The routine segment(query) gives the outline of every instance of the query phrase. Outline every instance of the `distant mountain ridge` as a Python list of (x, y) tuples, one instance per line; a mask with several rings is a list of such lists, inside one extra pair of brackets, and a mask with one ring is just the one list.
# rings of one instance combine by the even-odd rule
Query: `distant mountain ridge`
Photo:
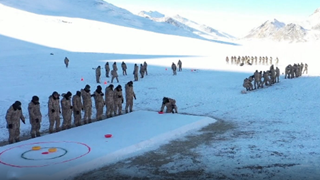
[(264, 23), (256, 28), (252, 29), (243, 39), (266, 39), (276, 41), (300, 42), (303, 42), (320, 40), (320, 8), (317, 8), (313, 14), (303, 21), (296, 23), (289, 23), (287, 24), (283, 22), (278, 21), (277, 19), (269, 20)]
[(156, 22), (164, 22), (169, 24), (173, 26), (190, 32), (196, 34), (205, 38), (217, 40), (224, 39), (235, 39), (235, 37), (229, 34), (215, 29), (206, 25), (197, 23), (197, 22), (188, 19), (179, 15), (177, 15), (170, 17), (156, 11), (142, 11), (138, 13), (139, 16), (147, 18), (152, 20)]

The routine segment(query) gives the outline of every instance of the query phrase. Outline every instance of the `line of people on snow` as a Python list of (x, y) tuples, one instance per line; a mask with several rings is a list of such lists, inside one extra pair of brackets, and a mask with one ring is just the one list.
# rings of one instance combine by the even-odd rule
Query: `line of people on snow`
[(301, 63), (301, 64), (298, 63), (293, 65), (289, 64), (290, 65), (286, 66), (285, 71), (285, 79), (288, 78), (290, 79), (293, 78), (301, 76), (306, 72), (307, 75), (308, 73), (308, 65), (306, 62), (305, 64)]
[[(251, 91), (256, 89), (263, 88), (263, 85), (270, 86), (273, 84), (278, 83), (279, 83), (280, 71), (280, 70), (277, 66), (275, 70), (274, 67), (274, 65), (271, 65), (269, 70), (265, 71), (260, 71), (256, 70), (253, 75), (248, 77), (249, 78), (245, 78), (243, 82), (243, 86), (246, 90), (247, 91)], [(252, 83), (253, 81), (253, 85)]]
[[(111, 84), (105, 88), (105, 93), (102, 92), (102, 88), (99, 84), (93, 93), (91, 93), (89, 84), (72, 96), (72, 92), (63, 93), (61, 101), (60, 100), (60, 95), (56, 90), (49, 96), (48, 105), (49, 129), (49, 133), (58, 132), (72, 127), (72, 114), (74, 118), (73, 125), (78, 126), (92, 122), (92, 98), (94, 99), (96, 111), (96, 120), (103, 120), (103, 108), (106, 107), (106, 116), (107, 118), (123, 114), (122, 113), (122, 104), (124, 103), (124, 99), (126, 100), (125, 109), (125, 113), (132, 112), (133, 110), (133, 99), (137, 99), (133, 89), (133, 82), (129, 81), (125, 86), (125, 96), (123, 96), (122, 88), (121, 84), (115, 87)], [(25, 118), (22, 111), (20, 101), (17, 101), (11, 105), (7, 111), (6, 116), (7, 127), (9, 132), (9, 138), (8, 140), (9, 144), (20, 141), (20, 119), (25, 125)], [(39, 137), (42, 119), (42, 114), (40, 110), (39, 96), (33, 96), (30, 103), (28, 105), (29, 121), (30, 119), (31, 129), (30, 134), (32, 138)], [(82, 118), (82, 110), (84, 113), (83, 122), (81, 122)], [(61, 126), (60, 119), (61, 114), (63, 121)]]
[[(239, 57), (241, 56), (235, 57), (237, 56), (230, 56), (231, 64), (234, 64), (242, 66), (246, 64), (249, 65), (268, 65), (270, 64), (271, 65), (273, 64), (273, 60), (271, 56), (268, 60), (268, 57), (266, 56), (260, 56), (259, 59), (259, 63), (257, 56), (253, 57), (252, 55), (250, 59), (250, 56), (245, 56)], [(275, 65), (278, 65), (279, 61), (278, 57), (276, 57), (275, 61)], [(227, 55), (226, 59), (226, 63), (229, 64), (229, 58)]]

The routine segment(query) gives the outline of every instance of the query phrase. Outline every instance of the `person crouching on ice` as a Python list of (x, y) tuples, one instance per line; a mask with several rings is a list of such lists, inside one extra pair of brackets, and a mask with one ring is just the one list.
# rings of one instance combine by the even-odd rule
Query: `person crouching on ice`
[(166, 113), (178, 113), (176, 104), (176, 100), (166, 97), (164, 97), (163, 100), (160, 112), (163, 112), (164, 108), (165, 106), (166, 108)]

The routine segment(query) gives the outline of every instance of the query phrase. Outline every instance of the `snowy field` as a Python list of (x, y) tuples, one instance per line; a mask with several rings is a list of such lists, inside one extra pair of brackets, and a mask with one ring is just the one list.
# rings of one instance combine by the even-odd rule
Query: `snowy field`
[[(320, 177), (320, 141), (319, 106), (320, 73), (318, 69), (320, 56), (318, 52), (319, 42), (293, 44), (257, 41), (239, 41), (239, 46), (212, 42), (191, 38), (163, 34), (121, 26), (110, 23), (79, 18), (73, 15), (56, 16), (31, 13), (12, 8), (1, 4), (8, 1), (0, 1), (0, 69), (1, 74), (0, 105), (0, 129), (0, 139), (7, 142), (8, 134), (4, 117), (9, 106), (16, 100), (22, 101), (22, 108), (27, 124), (21, 124), (21, 134), (28, 135), (31, 126), (28, 122), (27, 106), (33, 95), (39, 96), (43, 117), (41, 130), (48, 130), (47, 101), (54, 90), (61, 94), (70, 91), (74, 94), (88, 83), (95, 91), (95, 73), (93, 69), (99, 65), (104, 67), (105, 62), (117, 62), (119, 70), (121, 61), (126, 61), (128, 68), (128, 76), (122, 76), (121, 70), (118, 71), (121, 86), (133, 79), (132, 71), (134, 63), (148, 62), (148, 76), (134, 83), (134, 88), (137, 98), (134, 102), (134, 111), (159, 111), (163, 97), (167, 96), (176, 99), (179, 113), (210, 117), (232, 123), (235, 128), (220, 136), (221, 140), (206, 142), (192, 148), (191, 151), (198, 154), (197, 161), (201, 162), (201, 168), (205, 173), (220, 174), (227, 179), (252, 179), (236, 175), (249, 173), (254, 174), (254, 179), (316, 179)], [(278, 57), (280, 61), (278, 66), (282, 74), (286, 65), (301, 62), (309, 64), (309, 73), (294, 79), (285, 79), (281, 75), (280, 82), (270, 87), (254, 91), (247, 94), (241, 94), (243, 79), (251, 75), (256, 70), (263, 71), (269, 69), (269, 66), (255, 65), (242, 67), (225, 63), (225, 56), (253, 56)], [(173, 161), (160, 167), (172, 173), (182, 171), (186, 164), (191, 169), (196, 169), (195, 164), (183, 159), (173, 157)], [(177, 63), (180, 58), (183, 64), (183, 71), (173, 76), (170, 67), (173, 62)], [(110, 79), (105, 77), (103, 68), (101, 81), (103, 89), (110, 84)], [(32, 10), (32, 3), (25, 3), (18, 8)], [(134, 176), (132, 167), (123, 166), (130, 177)], [(67, 56), (70, 60), (69, 68), (65, 68), (63, 60)], [(273, 173), (271, 177), (259, 169), (272, 169)], [(288, 164), (290, 166), (273, 166), (275, 165)], [(93, 107), (93, 118), (95, 118), (95, 111)], [(89, 125), (80, 127), (85, 129)], [(75, 5), (73, 12), (77, 10)]]

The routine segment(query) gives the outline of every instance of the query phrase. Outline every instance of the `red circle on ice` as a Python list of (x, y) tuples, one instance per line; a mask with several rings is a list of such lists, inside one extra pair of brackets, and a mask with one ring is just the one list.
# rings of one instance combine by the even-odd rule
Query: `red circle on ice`
[[(0, 163), (5, 165), (18, 168), (43, 167), (51, 165), (59, 164), (64, 163), (78, 159), (90, 153), (91, 149), (91, 147), (84, 143), (79, 142), (63, 141), (50, 141), (48, 142), (40, 142), (25, 144), (13, 147), (12, 147), (1, 152), (0, 153)], [(86, 152), (73, 158), (67, 159), (68, 160), (63, 160), (59, 162), (50, 163), (39, 165), (17, 165), (6, 162), (4, 162), (1, 156), (3, 156), (11, 150), (20, 148), (25, 146), (29, 146), (41, 144), (47, 144), (50, 143), (54, 143), (63, 144), (61, 143), (75, 144), (80, 145), (85, 147), (86, 151)], [(43, 154), (47, 152), (45, 152), (41, 153)], [(49, 152), (46, 153), (50, 154), (49, 153)]]
[(49, 154), (49, 152), (42, 152), (42, 154)]
[(162, 111), (158, 112), (159, 114), (163, 114), (165, 112), (160, 112)]
[(106, 134), (105, 137), (107, 138), (111, 138), (112, 136), (112, 134)]

